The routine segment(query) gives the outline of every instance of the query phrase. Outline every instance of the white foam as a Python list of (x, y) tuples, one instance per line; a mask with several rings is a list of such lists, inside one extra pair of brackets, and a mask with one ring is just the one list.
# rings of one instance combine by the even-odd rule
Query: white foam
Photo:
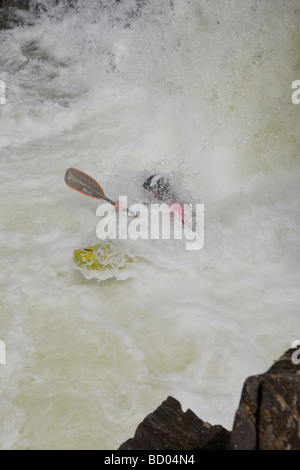
[[(0, 79), (6, 81), (7, 103), (0, 106), (1, 184), (1, 260), (0, 281), (3, 313), (0, 336), (7, 346), (7, 365), (0, 365), (3, 418), (0, 441), (2, 449), (45, 448), (115, 448), (132, 435), (139, 422), (170, 394), (205, 420), (231, 428), (243, 381), (249, 375), (264, 372), (297, 337), (299, 302), (298, 276), (299, 256), (299, 109), (290, 102), (291, 82), (297, 78), (297, 0), (275, 6), (254, 1), (206, 2), (170, 1), (152, 0), (138, 13), (128, 14), (136, 3), (130, 0), (112, 6), (112, 2), (79, 1), (79, 9), (65, 10), (49, 0), (39, 0), (49, 11), (33, 20), (33, 11), (24, 16), (34, 25), (4, 32), (0, 48)], [(205, 241), (202, 251), (188, 253), (180, 240), (125, 241), (121, 244), (128, 255), (138, 257), (128, 273), (102, 282), (86, 279), (73, 267), (73, 251), (96, 243), (97, 201), (67, 189), (63, 179), (66, 169), (72, 165), (92, 175), (113, 200), (126, 193), (130, 204), (143, 201), (142, 182), (153, 172), (167, 173), (187, 202), (205, 204)]]

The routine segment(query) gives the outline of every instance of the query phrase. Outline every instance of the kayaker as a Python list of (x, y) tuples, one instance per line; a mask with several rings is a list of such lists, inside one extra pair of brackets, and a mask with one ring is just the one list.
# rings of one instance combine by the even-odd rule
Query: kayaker
[[(184, 207), (183, 203), (179, 202), (177, 197), (175, 194), (167, 177), (162, 174), (154, 174), (147, 178), (147, 179), (143, 184), (143, 189), (147, 191), (147, 195), (151, 204), (156, 201), (168, 204), (172, 209), (179, 217), (183, 224), (184, 218)], [(119, 201), (116, 201), (115, 207), (119, 210), (123, 210), (126, 208), (121, 205)]]
[(170, 204), (177, 202), (177, 199), (169, 181), (164, 175), (160, 174), (154, 174), (149, 177), (143, 184), (143, 188), (147, 191), (148, 196), (150, 200), (156, 199), (159, 201), (164, 202)]

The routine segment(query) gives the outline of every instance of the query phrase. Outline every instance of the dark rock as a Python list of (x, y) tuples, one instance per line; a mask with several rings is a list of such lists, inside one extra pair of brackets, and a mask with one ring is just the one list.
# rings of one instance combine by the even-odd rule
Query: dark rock
[(30, 0), (0, 0), (0, 8), (5, 9), (24, 9), (28, 10), (29, 8)]
[(289, 349), (266, 373), (248, 378), (244, 384), (240, 404), (236, 414), (233, 428), (230, 439), (229, 449), (248, 450), (300, 450), (300, 367), (292, 362), (292, 355), (296, 349)]
[(31, 0), (0, 0), (0, 8), (11, 7), (9, 6), (14, 7), (22, 9), (23, 8), (28, 9), (30, 1)]
[(229, 437), (229, 432), (221, 426), (215, 426), (205, 423), (190, 410), (183, 412), (180, 403), (172, 397), (168, 397), (154, 412), (148, 415), (138, 427), (133, 438), (122, 444), (118, 450), (184, 450), (217, 449), (226, 449)]
[(300, 450), (300, 356), (300, 349), (290, 349), (265, 373), (247, 378), (244, 384), (239, 407), (235, 416), (233, 428), (231, 433), (219, 425), (215, 426), (205, 423), (190, 410), (183, 412), (180, 403), (175, 399), (170, 397), (165, 401), (152, 413), (148, 415), (138, 427), (133, 438), (122, 444), (118, 450), (219, 450), (223, 449), (232, 450)]
[(8, 27), (8, 11), (5, 9), (1, 7), (1, 3), (0, 5), (0, 30), (5, 29)]
[[(29, 10), (31, 2), (30, 0), (0, 0), (0, 29), (7, 29), (21, 24), (22, 26), (24, 20), (21, 14), (22, 10)], [(34, 15), (37, 17), (43, 13), (47, 13), (47, 8), (42, 4), (35, 2), (34, 9)], [(77, 0), (67, 0), (66, 8), (72, 8), (77, 5)], [(55, 0), (55, 5), (59, 5), (62, 0)]]
[(21, 23), (22, 25), (22, 20), (17, 11), (24, 10), (28, 10), (29, 8), (30, 0), (0, 0), (0, 30), (10, 28)]

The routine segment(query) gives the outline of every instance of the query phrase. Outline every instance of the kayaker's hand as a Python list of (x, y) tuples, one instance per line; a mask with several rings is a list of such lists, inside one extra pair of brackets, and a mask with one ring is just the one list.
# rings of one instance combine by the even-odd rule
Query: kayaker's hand
[(175, 216), (183, 223), (184, 221), (184, 213), (182, 205), (178, 203), (174, 203), (171, 205), (171, 209), (173, 210)]
[(122, 211), (126, 210), (126, 206), (125, 203), (118, 201), (116, 201), (115, 206), (116, 210)]

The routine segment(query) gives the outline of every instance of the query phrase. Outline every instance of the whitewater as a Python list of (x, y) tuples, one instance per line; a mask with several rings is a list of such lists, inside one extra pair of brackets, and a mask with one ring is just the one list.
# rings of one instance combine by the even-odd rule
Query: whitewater
[[(31, 1), (30, 11), (20, 12), (21, 24), (0, 32), (0, 80), (5, 83), (5, 102), (0, 104), (0, 149), (1, 201), (0, 214), (1, 268), (0, 272), (1, 300), (0, 337), (6, 348), (6, 364), (0, 364), (1, 414), (0, 445), (1, 449), (115, 449), (133, 435), (138, 424), (170, 395), (179, 400), (184, 410), (191, 408), (202, 420), (231, 429), (245, 378), (264, 372), (300, 335), (299, 307), (300, 135), (300, 105), (292, 104), (292, 83), (300, 78), (300, 12), (298, 0), (261, 2), (256, 0), (171, 0), (75, 1)], [(181, 240), (119, 240), (121, 251), (139, 259), (127, 272), (106, 280), (88, 279), (74, 267), (73, 251), (98, 242), (96, 233), (98, 201), (70, 190), (63, 180), (68, 167), (76, 167), (96, 178), (112, 201), (126, 195), (130, 204), (143, 202), (142, 182), (155, 172), (167, 174), (186, 202), (204, 204), (204, 247), (189, 253)]]

